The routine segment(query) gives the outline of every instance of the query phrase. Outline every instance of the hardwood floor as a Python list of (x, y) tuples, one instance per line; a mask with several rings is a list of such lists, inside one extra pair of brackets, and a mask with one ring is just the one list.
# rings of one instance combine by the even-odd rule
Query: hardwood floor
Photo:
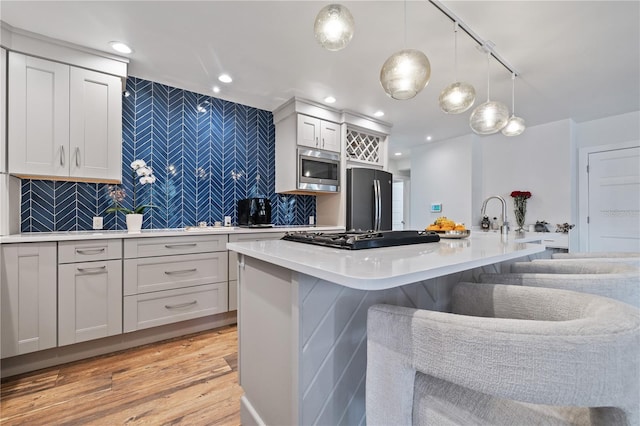
[(237, 329), (234, 325), (80, 361), (3, 379), (0, 394), (0, 425), (122, 425), (180, 425), (240, 425), (239, 402), (242, 390), (238, 383), (237, 364)]

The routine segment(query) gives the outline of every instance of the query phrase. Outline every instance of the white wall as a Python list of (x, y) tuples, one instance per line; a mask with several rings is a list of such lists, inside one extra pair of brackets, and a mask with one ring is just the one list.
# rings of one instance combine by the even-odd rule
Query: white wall
[[(571, 185), (572, 181), (571, 164), (571, 120), (565, 120), (528, 128), (522, 135), (515, 137), (507, 137), (500, 134), (483, 137), (479, 141), (482, 147), (482, 164), (476, 166), (482, 167), (482, 192), (479, 198), (483, 200), (490, 195), (500, 195), (508, 202), (507, 214), (510, 223), (515, 229), (515, 217), (513, 211), (513, 200), (509, 194), (515, 190), (532, 192), (532, 196), (527, 203), (526, 224), (532, 224), (539, 220), (545, 220), (553, 225), (572, 221), (571, 213), (572, 197)], [(498, 202), (491, 201), (491, 218), (500, 212)], [(473, 217), (477, 224), (481, 219), (479, 211)]]
[[(478, 226), (481, 219), (480, 210), (483, 200), (490, 195), (501, 195), (507, 202), (507, 217), (514, 226), (513, 201), (509, 194), (514, 190), (531, 191), (534, 196), (528, 201), (527, 223), (533, 223), (537, 220), (545, 220), (551, 224), (571, 222), (571, 131), (572, 123), (568, 120), (528, 128), (521, 136), (508, 138), (500, 134), (488, 136), (470, 135), (425, 145), (412, 151), (411, 162), (412, 189), (411, 196), (411, 228), (420, 229), (440, 216), (429, 212), (430, 203), (443, 202), (443, 215), (469, 226)], [(501, 204), (497, 201), (490, 201), (487, 207), (487, 214), (491, 217), (501, 217)]]
[[(411, 156), (411, 229), (423, 229), (430, 223), (440, 216), (445, 216), (457, 222), (461, 222), (470, 227), (472, 215), (472, 174), (473, 166), (472, 161), (474, 136), (469, 135), (449, 140), (428, 144), (423, 147), (413, 149)], [(430, 213), (430, 203), (442, 203), (442, 213)]]
[[(411, 177), (412, 181), (411, 202), (411, 228), (420, 229), (440, 215), (429, 213), (430, 202), (443, 202), (443, 215), (471, 226), (479, 226), (481, 203), (489, 195), (502, 195), (508, 203), (508, 218), (514, 226), (513, 203), (510, 194), (513, 190), (531, 191), (533, 195), (527, 206), (527, 223), (533, 223), (537, 220), (545, 220), (553, 225), (566, 222), (578, 224), (578, 152), (579, 148), (640, 140), (640, 111), (579, 123), (568, 119), (527, 128), (521, 136), (508, 138), (500, 134), (488, 136), (470, 135), (429, 144), (413, 149), (411, 156)], [(500, 215), (500, 203), (491, 200), (486, 211), (491, 217)], [(575, 238), (571, 235), (571, 246), (575, 247)]]
[(576, 148), (579, 149), (585, 147), (614, 144), (622, 142), (635, 141), (640, 140), (640, 111), (608, 117), (576, 124)]

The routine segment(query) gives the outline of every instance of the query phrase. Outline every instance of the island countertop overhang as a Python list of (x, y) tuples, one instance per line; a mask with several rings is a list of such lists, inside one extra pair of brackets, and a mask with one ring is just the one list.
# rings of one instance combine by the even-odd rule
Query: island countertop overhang
[(503, 240), (500, 235), (472, 235), (469, 239), (457, 240), (442, 240), (436, 243), (418, 244), (394, 247), (359, 250), (343, 250), (281, 240), (241, 242), (227, 244), (228, 250), (298, 272), (359, 290), (382, 290), (501, 262), (539, 253), (545, 250), (544, 245), (538, 244), (516, 242), (512, 239)]

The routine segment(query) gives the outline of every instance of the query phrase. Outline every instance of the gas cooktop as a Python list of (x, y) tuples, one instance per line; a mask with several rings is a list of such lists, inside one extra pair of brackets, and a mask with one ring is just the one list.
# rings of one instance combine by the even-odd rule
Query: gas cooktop
[(437, 233), (428, 231), (406, 230), (401, 231), (377, 231), (330, 233), (322, 233), (303, 231), (285, 233), (287, 234), (281, 239), (291, 241), (312, 244), (329, 247), (352, 250), (387, 247), (435, 242), (441, 241)]

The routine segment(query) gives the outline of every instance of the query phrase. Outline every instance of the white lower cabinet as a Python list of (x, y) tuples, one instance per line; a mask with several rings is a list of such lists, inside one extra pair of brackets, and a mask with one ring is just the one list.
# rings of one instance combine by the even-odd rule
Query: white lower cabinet
[(1, 327), (1, 357), (5, 358), (55, 347), (57, 342), (56, 333), (56, 242), (38, 243), (6, 244), (0, 245)]
[(220, 235), (126, 239), (125, 244), (124, 277), (124, 332), (128, 332), (220, 313), (228, 311), (228, 255), (226, 249), (227, 235)]
[[(120, 239), (108, 240), (60, 242), (58, 249), (58, 346), (66, 345), (116, 335), (122, 333), (122, 243)], [(77, 262), (84, 259), (88, 261)]]
[[(237, 288), (237, 261), (238, 257), (236, 252), (232, 251), (229, 251), (229, 285), (228, 283), (229, 292), (228, 301), (229, 311), (237, 310), (238, 305)], [(275, 233), (258, 233), (229, 235), (229, 242), (237, 242), (256, 241), (281, 239), (285, 234), (285, 232), (277, 232)]]

